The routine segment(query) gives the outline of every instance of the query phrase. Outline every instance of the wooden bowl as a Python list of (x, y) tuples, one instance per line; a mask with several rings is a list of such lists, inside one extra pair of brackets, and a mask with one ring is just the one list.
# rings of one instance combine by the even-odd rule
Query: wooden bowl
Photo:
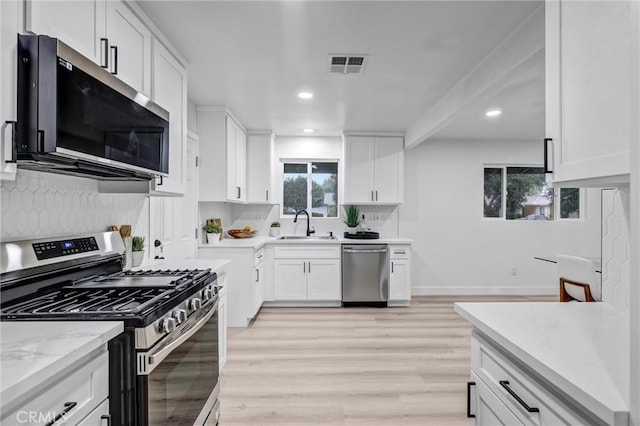
[(234, 238), (240, 239), (245, 238), (251, 238), (256, 234), (256, 230), (248, 231), (243, 230), (245, 229), (232, 229), (227, 231), (228, 235)]

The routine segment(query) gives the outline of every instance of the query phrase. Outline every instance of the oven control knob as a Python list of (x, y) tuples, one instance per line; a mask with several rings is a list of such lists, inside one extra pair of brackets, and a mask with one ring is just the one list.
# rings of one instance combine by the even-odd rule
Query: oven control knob
[(167, 333), (169, 333), (176, 329), (177, 322), (175, 318), (168, 317), (168, 318), (161, 319), (158, 324), (159, 331)]
[(213, 292), (211, 288), (205, 288), (202, 293), (203, 300), (207, 301), (213, 297)]
[(189, 300), (188, 306), (191, 311), (194, 311), (199, 310), (202, 304), (202, 300), (199, 298), (193, 298)]
[(186, 310), (182, 309), (177, 309), (172, 312), (172, 317), (176, 320), (177, 324), (181, 324), (183, 322), (187, 319), (187, 314)]

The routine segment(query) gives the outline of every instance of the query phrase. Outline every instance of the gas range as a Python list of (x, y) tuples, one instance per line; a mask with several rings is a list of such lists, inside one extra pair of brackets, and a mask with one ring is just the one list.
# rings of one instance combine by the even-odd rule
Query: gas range
[[(123, 243), (117, 231), (64, 238), (0, 243), (0, 320), (5, 321), (122, 321), (126, 331), (109, 344), (110, 370), (110, 408), (114, 425), (139, 425), (185, 423), (192, 424), (217, 413), (218, 401), (217, 313), (218, 291), (215, 273), (207, 269), (146, 270), (138, 271), (122, 270)], [(169, 370), (195, 367), (198, 374), (179, 372), (193, 379), (193, 389), (184, 395), (185, 401), (177, 401), (170, 407), (157, 405), (158, 392), (169, 392), (175, 385)]]

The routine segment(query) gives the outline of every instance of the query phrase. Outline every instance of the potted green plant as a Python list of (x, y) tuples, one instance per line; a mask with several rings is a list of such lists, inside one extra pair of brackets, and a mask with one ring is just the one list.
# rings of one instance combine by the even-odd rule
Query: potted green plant
[(206, 242), (211, 245), (218, 245), (220, 240), (220, 235), (223, 231), (221, 225), (215, 222), (211, 222), (206, 224), (205, 228), (206, 236)]
[(131, 241), (132, 247), (132, 266), (135, 267), (140, 266), (144, 258), (144, 249), (145, 237), (141, 236), (133, 236)]
[(347, 227), (350, 234), (356, 234), (358, 225), (360, 223), (360, 219), (359, 208), (354, 205), (350, 205), (345, 207), (346, 217), (344, 222)]
[(280, 234), (280, 229), (281, 225), (280, 222), (276, 221), (275, 221), (271, 223), (270, 228), (270, 236), (275, 237), (279, 236)]

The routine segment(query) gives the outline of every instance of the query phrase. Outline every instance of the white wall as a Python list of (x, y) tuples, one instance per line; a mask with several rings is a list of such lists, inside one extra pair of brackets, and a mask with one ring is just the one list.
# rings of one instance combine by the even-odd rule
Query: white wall
[(600, 217), (600, 190), (588, 190), (586, 197), (587, 207), (583, 220), (561, 221), (513, 221), (483, 219), (483, 168), (485, 164), (540, 164), (542, 160), (542, 147), (540, 141), (428, 141), (405, 153), (405, 202), (400, 208), (400, 236), (414, 239), (412, 263), (412, 294), (557, 294), (556, 265), (534, 260), (535, 255), (554, 255), (562, 253), (593, 257), (600, 257), (601, 222)]
[(103, 194), (98, 192), (98, 181), (89, 179), (19, 169), (16, 180), (9, 182), (2, 182), (0, 186), (0, 200), (2, 205), (1, 232), (0, 238), (3, 242), (27, 239), (53, 237), (105, 231), (109, 225), (131, 224), (135, 235), (142, 235), (148, 238), (149, 230), (149, 208), (148, 197), (140, 194)]

